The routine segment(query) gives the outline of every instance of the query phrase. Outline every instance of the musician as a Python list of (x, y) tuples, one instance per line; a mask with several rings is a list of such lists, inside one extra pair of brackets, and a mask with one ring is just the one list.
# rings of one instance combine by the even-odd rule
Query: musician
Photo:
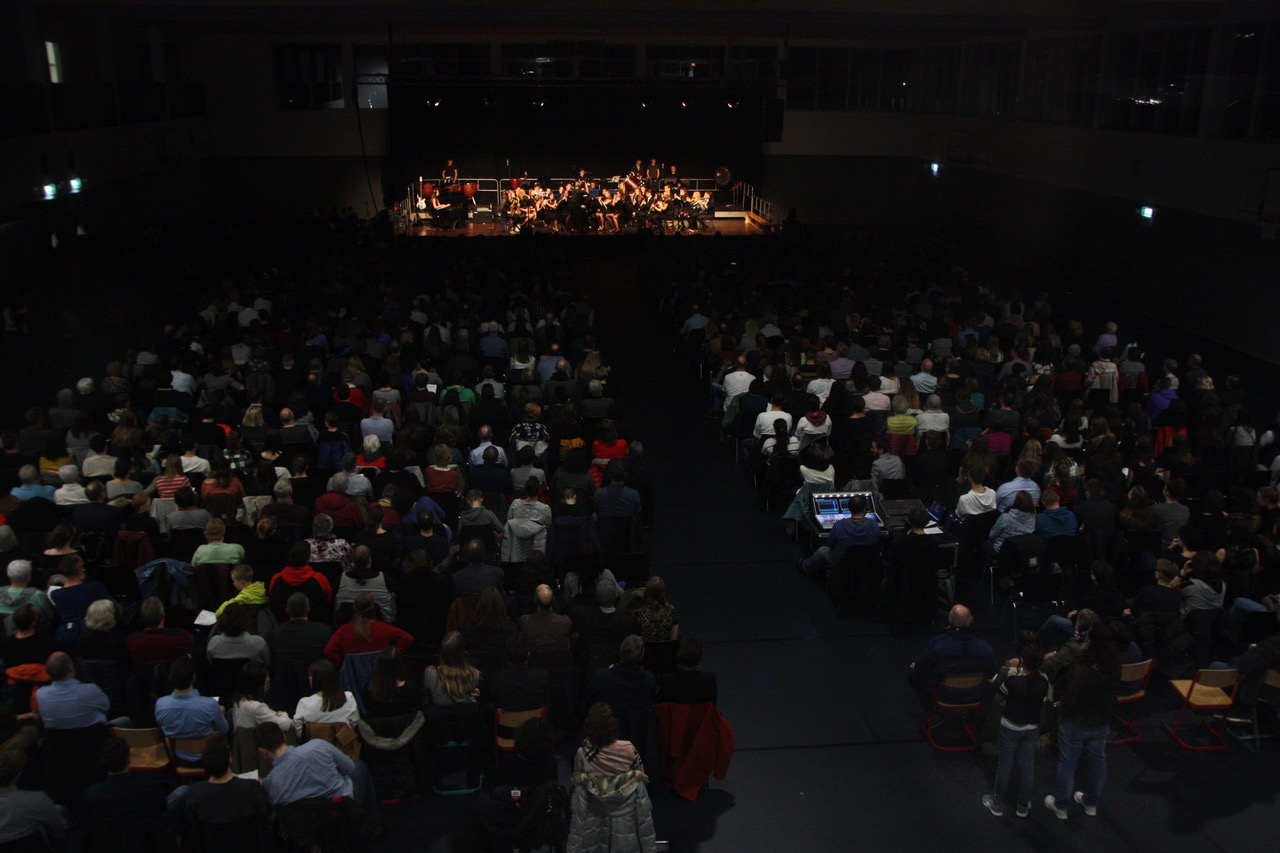
[(656, 158), (651, 158), (649, 165), (645, 168), (645, 178), (646, 184), (651, 192), (657, 192), (661, 186), (662, 178), (662, 168), (658, 163)]
[(437, 227), (443, 230), (451, 230), (457, 227), (455, 211), (452, 204), (442, 201), (439, 194), (433, 194), (430, 199), (433, 217), (436, 221)]
[(454, 160), (448, 159), (445, 166), (441, 171), (441, 186), (452, 186), (457, 183), (459, 174), (458, 170), (454, 164)]
[(694, 190), (691, 201), (690, 219), (694, 227), (698, 230), (710, 230), (709, 221), (714, 218), (714, 204), (711, 192), (702, 193)]
[(587, 231), (604, 231), (604, 211), (603, 200), (596, 184), (592, 181), (588, 186), (582, 203), (585, 213), (585, 222)]
[(643, 160), (637, 159), (632, 169), (627, 175), (638, 180), (643, 180), (644, 176), (644, 169), (642, 161)]
[(671, 165), (664, 183), (667, 187), (671, 188), (673, 192), (677, 190), (686, 188), (686, 185), (681, 177), (677, 173), (677, 166)]

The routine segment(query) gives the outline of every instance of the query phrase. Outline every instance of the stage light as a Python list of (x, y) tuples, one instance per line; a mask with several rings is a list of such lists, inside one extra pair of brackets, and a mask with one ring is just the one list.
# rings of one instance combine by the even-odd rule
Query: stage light
[(80, 192), (82, 188), (82, 180), (77, 177), (72, 177), (69, 181), (70, 192), (74, 194)]
[(936, 162), (930, 164), (930, 168), (932, 175), (937, 176), (940, 170), (940, 164)]
[(1146, 206), (1141, 206), (1139, 210), (1140, 216), (1149, 220), (1153, 218), (1155, 211), (1154, 207)]
[(687, 103), (683, 101), (681, 103), (681, 107), (683, 108), (687, 108)]
[(48, 183), (42, 186), (44, 200), (51, 200), (55, 198), (57, 193), (57, 186), (51, 183)]

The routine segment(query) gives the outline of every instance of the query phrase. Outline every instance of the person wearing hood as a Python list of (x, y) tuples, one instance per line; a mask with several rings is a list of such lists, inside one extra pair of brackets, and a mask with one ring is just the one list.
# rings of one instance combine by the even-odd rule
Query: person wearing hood
[(231, 572), (231, 578), (232, 584), (236, 591), (236, 595), (221, 604), (215, 612), (215, 616), (221, 616), (225, 608), (234, 603), (249, 607), (258, 607), (268, 604), (268, 599), (265, 584), (254, 580), (254, 572), (252, 567), (246, 564), (239, 564)]
[(314, 570), (309, 563), (310, 547), (306, 541), (294, 543), (290, 549), (285, 567), (270, 580), (267, 588), (270, 607), (278, 622), (287, 621), (286, 604), (290, 596), (297, 592), (305, 593), (310, 602), (313, 615), (320, 621), (327, 621), (332, 609), (334, 593), (331, 583), (325, 575)]

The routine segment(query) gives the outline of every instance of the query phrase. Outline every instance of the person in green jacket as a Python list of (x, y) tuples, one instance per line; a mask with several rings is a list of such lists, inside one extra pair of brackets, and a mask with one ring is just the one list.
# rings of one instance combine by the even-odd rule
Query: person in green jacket
[(266, 605), (268, 601), (265, 585), (261, 582), (254, 581), (254, 572), (252, 567), (246, 564), (239, 564), (232, 570), (231, 575), (233, 586), (237, 591), (236, 595), (220, 605), (214, 614), (220, 616), (228, 605), (235, 603), (250, 607)]

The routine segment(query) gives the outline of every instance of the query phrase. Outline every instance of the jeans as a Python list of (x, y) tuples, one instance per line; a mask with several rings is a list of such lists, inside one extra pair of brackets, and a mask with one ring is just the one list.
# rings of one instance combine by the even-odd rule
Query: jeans
[(353, 781), (353, 798), (364, 813), (369, 823), (368, 829), (373, 835), (377, 835), (380, 829), (380, 819), (378, 807), (378, 802), (371, 773), (366, 763), (361, 760), (354, 761), (355, 769), (351, 777)]
[(1059, 759), (1056, 776), (1055, 795), (1058, 808), (1065, 808), (1072, 800), (1077, 767), (1082, 761), (1085, 766), (1085, 779), (1081, 788), (1085, 805), (1096, 806), (1105, 783), (1107, 772), (1105, 750), (1110, 731), (1108, 723), (1092, 728), (1077, 725), (1068, 719), (1061, 718), (1058, 725)]
[(805, 573), (811, 575), (832, 568), (832, 563), (830, 557), (830, 548), (827, 546), (819, 546), (811, 556), (803, 561), (802, 567)]
[(1228, 619), (1231, 624), (1237, 626), (1243, 625), (1248, 615), (1257, 612), (1267, 612), (1266, 606), (1250, 599), (1240, 597), (1235, 600), (1228, 612)]
[(1050, 646), (1056, 646), (1067, 642), (1074, 636), (1075, 630), (1074, 623), (1065, 617), (1051, 614), (1039, 630), (1038, 635), (1042, 642)]
[(1031, 803), (1035, 779), (1035, 758), (1039, 729), (1017, 730), (1001, 725), (999, 731), (998, 742), (999, 754), (995, 790), (995, 797), (998, 802), (1005, 802), (1010, 786), (1010, 779), (1016, 765), (1018, 777), (1018, 805), (1026, 805)]

